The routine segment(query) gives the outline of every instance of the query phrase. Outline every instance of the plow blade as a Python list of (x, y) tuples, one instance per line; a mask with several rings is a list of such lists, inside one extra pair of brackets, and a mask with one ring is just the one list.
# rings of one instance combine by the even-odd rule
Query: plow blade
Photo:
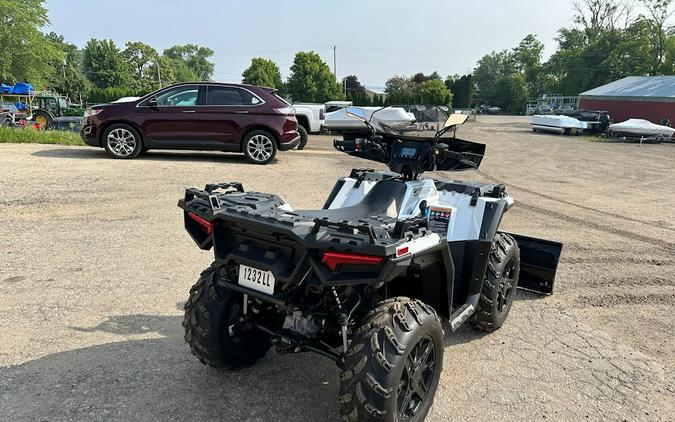
[(559, 242), (525, 236), (511, 233), (507, 233), (515, 238), (520, 249), (520, 273), (518, 287), (524, 289), (543, 294), (552, 294), (557, 267), (561, 255), (563, 244)]

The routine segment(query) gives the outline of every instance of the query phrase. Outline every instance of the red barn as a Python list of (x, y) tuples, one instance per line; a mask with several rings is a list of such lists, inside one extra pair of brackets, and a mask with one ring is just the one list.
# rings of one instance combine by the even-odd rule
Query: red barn
[(586, 109), (607, 111), (615, 122), (621, 122), (631, 118), (645, 119), (657, 124), (664, 118), (668, 118), (675, 126), (675, 76), (649, 76), (645, 77), (631, 76), (599, 87), (580, 94), (579, 108)]

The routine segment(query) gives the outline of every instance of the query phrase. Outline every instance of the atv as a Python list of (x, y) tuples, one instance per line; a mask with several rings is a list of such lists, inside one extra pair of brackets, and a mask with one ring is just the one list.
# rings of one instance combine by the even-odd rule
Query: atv
[(202, 250), (214, 249), (215, 262), (201, 274), (185, 305), (185, 340), (201, 363), (217, 367), (240, 368), (255, 364), (273, 345), (279, 353), (315, 352), (335, 361), (341, 370), (339, 394), (340, 414), (347, 421), (423, 421), (431, 406), (443, 366), (444, 334), (440, 318), (446, 319), (451, 333), (468, 321), (480, 331), (493, 332), (503, 324), (512, 305), (517, 286), (550, 295), (562, 247), (560, 243), (502, 232), (498, 228), (504, 214), (515, 203), (502, 185), (421, 178), (422, 172), (434, 170), (455, 171), (479, 168), (486, 146), (446, 135), (455, 129), (452, 118), (436, 133), (420, 132), (403, 123), (389, 126), (377, 120), (377, 111), (368, 120), (361, 109), (350, 108), (347, 114), (364, 122), (364, 129), (345, 134), (333, 144), (339, 152), (387, 164), (391, 171), (356, 169), (337, 181), (321, 210), (295, 210), (277, 195), (245, 191), (240, 182), (209, 184), (204, 189), (188, 188), (178, 205), (183, 209), (185, 229)]

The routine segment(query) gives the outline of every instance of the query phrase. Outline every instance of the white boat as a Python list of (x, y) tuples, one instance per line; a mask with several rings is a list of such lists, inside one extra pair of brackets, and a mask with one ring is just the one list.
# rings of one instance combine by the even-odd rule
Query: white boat
[[(382, 107), (351, 107), (361, 109), (365, 112), (366, 119), (369, 121), (374, 111), (382, 110), (376, 114), (376, 118), (385, 125), (394, 128), (400, 128), (408, 125), (415, 120), (414, 115), (399, 107), (389, 107), (382, 109)], [(332, 112), (326, 113), (324, 127), (330, 130), (341, 130), (360, 129), (365, 127), (363, 121), (354, 118), (347, 115), (346, 109), (341, 109)]]
[(534, 131), (548, 132), (562, 134), (578, 134), (589, 128), (588, 122), (581, 121), (571, 117), (562, 115), (534, 115), (531, 119), (531, 126)]
[(627, 121), (610, 125), (609, 129), (612, 134), (633, 137), (652, 137), (661, 136), (667, 138), (673, 137), (675, 132), (675, 128), (655, 124), (643, 119), (629, 119)]

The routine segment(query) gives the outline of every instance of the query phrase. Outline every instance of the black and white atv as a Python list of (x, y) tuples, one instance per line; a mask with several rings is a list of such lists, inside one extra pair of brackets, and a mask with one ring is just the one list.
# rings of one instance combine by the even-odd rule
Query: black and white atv
[(361, 168), (338, 180), (321, 210), (294, 210), (277, 195), (245, 191), (241, 183), (208, 184), (204, 190), (189, 188), (178, 205), (184, 210), (185, 228), (201, 249), (214, 249), (215, 262), (200, 275), (185, 306), (185, 339), (194, 354), (205, 364), (237, 368), (255, 364), (273, 345), (281, 353), (315, 352), (334, 360), (341, 369), (339, 396), (341, 414), (345, 420), (422, 421), (431, 407), (442, 369), (444, 346), (441, 318), (447, 319), (452, 332), (468, 321), (479, 330), (492, 331), (501, 327), (509, 312), (518, 286), (550, 295), (562, 244), (498, 231), (503, 214), (514, 204), (502, 185), (419, 178), (424, 171), (474, 169), (480, 165), (486, 146), (444, 135), (454, 128), (451, 123), (435, 134), (417, 133), (408, 122), (391, 127), (379, 122), (374, 112), (368, 122), (360, 109), (349, 109), (350, 116), (363, 120), (368, 130), (344, 134), (344, 140), (334, 140), (335, 149), (352, 155), (389, 164), (390, 173)]

